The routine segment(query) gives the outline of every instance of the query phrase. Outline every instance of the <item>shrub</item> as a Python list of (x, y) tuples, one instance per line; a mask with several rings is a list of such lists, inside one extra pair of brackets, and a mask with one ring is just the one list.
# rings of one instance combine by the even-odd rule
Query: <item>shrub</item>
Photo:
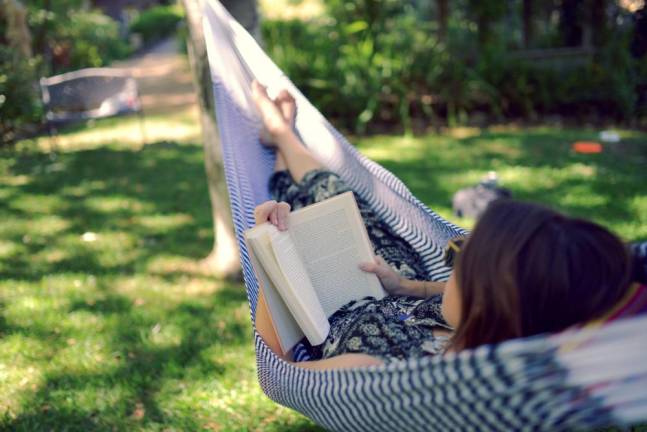
[[(63, 1), (52, 4), (52, 10), (46, 11), (36, 3), (28, 3), (29, 11), (28, 18), (33, 37), (33, 50), (36, 55), (34, 59), (27, 60), (6, 46), (0, 46), (0, 138), (4, 141), (12, 141), (19, 133), (32, 132), (34, 125), (39, 123), (42, 112), (38, 88), (38, 78), (81, 68), (106, 66), (114, 60), (126, 57), (131, 51), (125, 41), (120, 38), (118, 23), (100, 12), (80, 10), (81, 2)], [(43, 65), (40, 60), (42, 54), (48, 54), (49, 61)], [(0, 19), (0, 30), (4, 31), (4, 22)]]
[(56, 46), (54, 50), (56, 63), (54, 73), (59, 73), (65, 70), (72, 70), (90, 67), (99, 67), (107, 65), (115, 60), (125, 58), (130, 54), (131, 50), (127, 43), (120, 38), (118, 23), (108, 16), (98, 12), (71, 11), (67, 14), (69, 22), (60, 24), (56, 31)]
[(28, 124), (37, 122), (40, 114), (39, 96), (35, 87), (36, 80), (36, 64), (35, 60), (28, 61), (22, 56), (9, 47), (0, 45), (0, 143), (5, 143), (13, 141), (16, 131)]
[(411, 131), (412, 117), (428, 123), (441, 116), (451, 124), (467, 122), (470, 113), (478, 112), (487, 121), (501, 121), (506, 118), (533, 119), (555, 114), (577, 120), (606, 122), (610, 120), (630, 122), (644, 117), (647, 105), (646, 59), (633, 59), (629, 54), (627, 37), (619, 32), (591, 60), (567, 59), (540, 64), (515, 58), (511, 54), (506, 40), (494, 38), (484, 45), (480, 43), (476, 26), (464, 19), (450, 20), (445, 43), (436, 40), (433, 22), (423, 20), (405, 2), (385, 1), (381, 10), (373, 0), (353, 2), (327, 0), (330, 16), (325, 20), (308, 22), (294, 21), (264, 21), (263, 36), (269, 54), (296, 84), (326, 115), (335, 119), (338, 125), (362, 133), (372, 126), (402, 126)]
[(314, 100), (322, 111), (340, 121), (340, 126), (355, 129), (362, 133), (370, 123), (399, 123), (408, 126), (413, 108), (428, 91), (426, 81), (430, 69), (427, 65), (437, 43), (429, 34), (425, 25), (415, 25), (414, 18), (406, 14), (391, 19), (385, 25), (384, 31), (370, 33), (368, 23), (360, 20), (344, 25), (332, 23), (305, 23), (298, 21), (263, 21), (263, 35), (268, 51), (272, 57), (307, 95)]
[(141, 35), (145, 43), (149, 43), (174, 34), (178, 25), (183, 18), (182, 8), (170, 4), (169, 6), (154, 6), (142, 12), (132, 23), (130, 27), (130, 31)]

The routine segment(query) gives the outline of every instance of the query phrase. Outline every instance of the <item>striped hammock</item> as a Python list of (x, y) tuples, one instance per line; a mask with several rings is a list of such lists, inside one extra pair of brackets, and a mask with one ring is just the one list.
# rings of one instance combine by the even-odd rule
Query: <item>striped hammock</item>
[[(597, 329), (564, 332), (558, 335), (535, 337), (438, 357), (410, 359), (385, 366), (338, 370), (314, 371), (296, 367), (278, 358), (256, 333), (255, 340), (259, 381), (265, 393), (276, 402), (300, 412), (327, 429), (340, 431), (447, 430), (510, 430), (525, 429), (558, 430), (632, 424), (647, 420), (647, 317), (622, 320)], [(442, 250), (448, 239), (464, 232), (426, 207), (391, 173), (363, 156), (333, 128), (268, 57), (249, 34), (234, 20), (217, 0), (206, 0), (204, 11), (204, 31), (207, 45), (227, 182), (251, 313), (253, 319), (258, 296), (258, 286), (242, 236), (243, 231), (254, 225), (253, 208), (269, 198), (267, 183), (273, 169), (274, 151), (259, 145), (260, 120), (250, 93), (251, 80), (257, 79), (269, 87), (270, 93), (286, 88), (295, 96), (298, 109), (296, 128), (304, 143), (326, 167), (337, 173), (420, 253), (432, 280), (444, 280), (450, 275), (442, 260)]]

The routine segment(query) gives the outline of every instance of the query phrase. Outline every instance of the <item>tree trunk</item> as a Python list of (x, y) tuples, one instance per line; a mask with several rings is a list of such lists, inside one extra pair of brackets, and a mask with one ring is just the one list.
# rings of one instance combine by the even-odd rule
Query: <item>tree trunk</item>
[(478, 40), (480, 48), (484, 48), (492, 41), (492, 26), (496, 24), (505, 15), (506, 9), (506, 2), (474, 0), (470, 0), (468, 3), (470, 13), (475, 19), (478, 31)]
[(583, 29), (580, 20), (580, 12), (581, 0), (563, 0), (561, 5), (560, 30), (564, 46), (570, 47), (573, 46), (581, 46), (583, 41)]
[(523, 17), (523, 30), (524, 46), (526, 49), (531, 48), (533, 42), (534, 36), (534, 24), (533, 20), (534, 16), (534, 0), (523, 0), (523, 9), (522, 13)]
[[(205, 159), (205, 164), (211, 202), (214, 228), (214, 248), (204, 262), (217, 276), (230, 278), (239, 277), (240, 271), (238, 248), (233, 226), (228, 192), (226, 187), (222, 154), (215, 115), (215, 107), (212, 90), (212, 86), (202, 25), (202, 10), (203, 0), (183, 0), (189, 33), (187, 41), (189, 59), (194, 79), (194, 86), (198, 95)], [(235, 18), (257, 38), (260, 34), (259, 18), (255, 0), (235, 0), (233, 1), (223, 1), (223, 5), (228, 8)]]
[(232, 15), (257, 41), (261, 42), (260, 23), (260, 18), (256, 0), (221, 0), (221, 2)]
[(488, 43), (490, 38), (490, 18), (483, 13), (478, 13), (477, 17), (478, 41), (481, 48), (485, 47)]
[(32, 57), (32, 50), (31, 46), (32, 40), (31, 35), (27, 23), (27, 11), (24, 5), (17, 0), (5, 0), (1, 3), (4, 9), (3, 13), (7, 18), (6, 36), (8, 44), (23, 56), (28, 59)]
[(591, 0), (591, 20), (592, 44), (596, 47), (604, 46), (608, 39), (607, 20), (606, 8), (607, 6), (607, 0)]
[(446, 39), (448, 24), (449, 9), (448, 8), (448, 0), (436, 0), (437, 8), (438, 32), (438, 36), (439, 40), (443, 41)]

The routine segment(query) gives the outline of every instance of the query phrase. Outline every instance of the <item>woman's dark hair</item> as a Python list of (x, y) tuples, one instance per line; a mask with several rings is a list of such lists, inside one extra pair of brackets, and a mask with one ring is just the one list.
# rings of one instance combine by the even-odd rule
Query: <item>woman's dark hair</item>
[(629, 285), (630, 261), (626, 247), (617, 237), (601, 226), (588, 221), (567, 217), (542, 206), (510, 200), (499, 200), (492, 203), (481, 217), (458, 257), (456, 268), (457, 285), (461, 300), (461, 319), (449, 349), (461, 350), (514, 338), (562, 330), (572, 325), (599, 317), (616, 304), (625, 293)]

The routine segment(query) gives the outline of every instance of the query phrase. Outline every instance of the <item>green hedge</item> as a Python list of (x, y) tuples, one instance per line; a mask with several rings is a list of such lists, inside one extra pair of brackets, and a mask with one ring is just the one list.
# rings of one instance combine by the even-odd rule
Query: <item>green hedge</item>
[(565, 62), (564, 67), (543, 67), (533, 63), (514, 59), (501, 43), (490, 43), (485, 50), (479, 50), (475, 28), (463, 23), (451, 23), (446, 43), (436, 40), (434, 24), (405, 11), (377, 18), (370, 22), (361, 18), (351, 22), (343, 22), (341, 15), (327, 21), (313, 22), (291, 21), (263, 21), (263, 35), (266, 47), (272, 57), (325, 114), (336, 119), (337, 124), (361, 133), (371, 126), (401, 125), (410, 130), (413, 119), (420, 119), (427, 123), (439, 121), (455, 124), (469, 121), (470, 114), (478, 113), (493, 122), (508, 119), (533, 119), (555, 115), (582, 121), (597, 119), (604, 121), (632, 122), (645, 113), (638, 100), (638, 88), (646, 82), (647, 59), (635, 60), (629, 54), (627, 36), (620, 34), (606, 47), (598, 51), (591, 60), (579, 65)]
[(15, 133), (26, 125), (39, 121), (41, 110), (36, 84), (37, 80), (37, 64), (34, 60), (28, 61), (14, 50), (6, 46), (0, 45), (0, 143), (5, 143), (13, 141), (15, 137)]
[(64, 47), (65, 55), (60, 64), (54, 66), (56, 73), (90, 67), (100, 67), (108, 65), (115, 60), (122, 59), (128, 56), (132, 51), (131, 47), (120, 37), (118, 23), (108, 16), (99, 12), (75, 11), (70, 11), (67, 15), (68, 22), (62, 24), (57, 28), (56, 34), (51, 37), (60, 46)]
[(141, 35), (144, 42), (147, 43), (162, 39), (175, 33), (178, 25), (183, 18), (183, 14), (182, 9), (178, 6), (171, 5), (167, 6), (154, 6), (142, 12), (132, 23), (130, 27), (130, 31)]
[(316, 103), (327, 114), (345, 121), (348, 128), (356, 123), (360, 131), (373, 121), (390, 122), (409, 121), (408, 110), (421, 108), (418, 98), (411, 96), (428, 93), (426, 84), (434, 72), (433, 68), (425, 68), (427, 58), (440, 56), (437, 44), (422, 25), (418, 26), (412, 17), (402, 16), (390, 21), (386, 30), (368, 38), (369, 26), (365, 21), (358, 20), (345, 25), (304, 23), (299, 21), (264, 21), (263, 34), (269, 53), (285, 71)]

